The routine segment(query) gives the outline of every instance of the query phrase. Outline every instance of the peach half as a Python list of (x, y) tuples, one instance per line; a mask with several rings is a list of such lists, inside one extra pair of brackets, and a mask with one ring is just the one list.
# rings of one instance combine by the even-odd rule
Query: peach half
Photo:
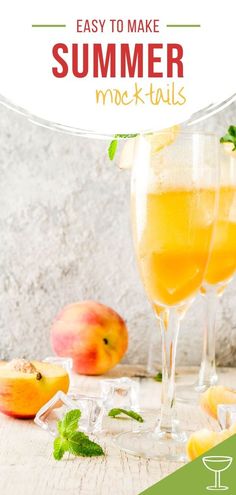
[(217, 420), (217, 406), (220, 404), (236, 404), (236, 390), (222, 386), (214, 386), (207, 389), (202, 395), (200, 400), (200, 404), (202, 408), (207, 414)]
[(67, 393), (69, 386), (69, 377), (66, 371), (60, 366), (42, 362), (34, 361), (30, 362), (23, 359), (16, 359), (1, 366), (0, 367), (0, 411), (7, 415), (18, 418), (33, 418), (39, 409), (60, 390)]

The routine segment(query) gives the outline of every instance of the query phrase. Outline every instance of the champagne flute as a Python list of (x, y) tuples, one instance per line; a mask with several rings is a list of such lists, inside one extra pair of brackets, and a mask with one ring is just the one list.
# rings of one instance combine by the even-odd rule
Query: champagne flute
[(180, 385), (177, 391), (177, 396), (180, 401), (193, 403), (199, 401), (199, 394), (205, 391), (208, 387), (216, 385), (218, 381), (218, 377), (216, 369), (215, 356), (216, 330), (216, 315), (219, 303), (219, 300), (228, 284), (233, 278), (236, 268), (236, 152), (231, 151), (232, 145), (230, 149), (222, 144), (219, 147), (220, 174), (219, 205), (212, 250), (210, 257), (201, 292), (203, 296), (205, 306), (204, 310), (205, 315), (202, 359), (197, 382), (186, 386)]
[(140, 136), (136, 141), (131, 186), (132, 223), (135, 249), (140, 275), (148, 297), (161, 326), (162, 338), (162, 395), (161, 416), (155, 431), (147, 431), (122, 433), (115, 440), (121, 449), (136, 455), (171, 460), (185, 460), (185, 452), (186, 434), (182, 431), (176, 414), (175, 401), (175, 359), (180, 322), (203, 282), (210, 251), (216, 213), (218, 194), (218, 161), (217, 142), (214, 135), (202, 135), (194, 133), (180, 133), (172, 143), (167, 130), (159, 141), (163, 144), (158, 147), (153, 136)]

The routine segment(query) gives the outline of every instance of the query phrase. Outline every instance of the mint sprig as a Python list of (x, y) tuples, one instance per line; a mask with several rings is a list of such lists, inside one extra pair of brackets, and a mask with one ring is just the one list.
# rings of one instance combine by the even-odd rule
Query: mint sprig
[(54, 441), (54, 448), (53, 455), (55, 460), (61, 460), (66, 452), (69, 452), (76, 456), (90, 457), (95, 456), (100, 456), (105, 454), (101, 446), (94, 442), (90, 440), (88, 436), (84, 433), (78, 430), (79, 422), (81, 415), (80, 410), (76, 409), (77, 410), (72, 410), (67, 413), (62, 420), (57, 422), (57, 427), (59, 435)]
[(230, 125), (232, 126), (229, 126), (227, 133), (220, 139), (220, 143), (232, 143), (233, 145), (232, 151), (235, 151), (236, 149), (236, 126)]
[(114, 408), (109, 411), (108, 416), (115, 418), (123, 414), (141, 423), (145, 422), (141, 415), (136, 412), (131, 410), (127, 410), (120, 408)]
[(124, 139), (133, 138), (138, 136), (138, 134), (116, 134), (110, 144), (108, 148), (108, 153), (109, 159), (112, 161), (114, 159), (118, 146), (118, 140), (119, 138)]

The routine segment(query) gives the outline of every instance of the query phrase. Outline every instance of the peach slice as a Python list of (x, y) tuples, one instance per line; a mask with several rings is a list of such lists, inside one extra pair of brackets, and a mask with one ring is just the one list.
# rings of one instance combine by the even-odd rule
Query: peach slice
[(0, 411), (7, 415), (18, 418), (33, 418), (37, 412), (56, 392), (60, 390), (67, 393), (69, 386), (69, 377), (66, 371), (62, 367), (47, 363), (35, 361), (30, 362), (23, 359), (16, 359), (0, 367)]
[(136, 140), (136, 138), (129, 138), (124, 144), (124, 145), (121, 152), (119, 163), (119, 168), (122, 169), (132, 169), (133, 160), (134, 156), (134, 152)]
[[(167, 146), (168, 146), (174, 142), (176, 138), (180, 131), (179, 125), (172, 126), (173, 127), (148, 134), (145, 137), (149, 143), (151, 147), (152, 153), (156, 153), (160, 151)], [(119, 168), (124, 169), (132, 169), (134, 157), (135, 143), (138, 138), (131, 138), (126, 141), (121, 152), (119, 164)]]
[(217, 406), (220, 404), (236, 404), (236, 391), (230, 388), (222, 386), (213, 386), (206, 390), (202, 395), (200, 400), (200, 404), (204, 411), (209, 415), (215, 419), (217, 419)]
[(210, 431), (212, 430), (204, 429), (200, 430), (194, 433), (189, 437), (187, 445), (187, 453), (189, 460), (193, 460), (207, 451), (225, 440), (231, 436), (236, 433), (236, 425), (227, 430), (224, 430), (220, 432)]
[(233, 143), (229, 142), (227, 142), (223, 144), (224, 149), (225, 153), (233, 157), (234, 158), (236, 158), (236, 152), (234, 151), (234, 147)]
[(187, 445), (187, 454), (189, 459), (192, 460), (201, 455), (212, 447), (216, 445), (219, 438), (219, 433), (217, 432), (211, 431), (207, 429), (203, 429), (194, 433), (189, 437)]

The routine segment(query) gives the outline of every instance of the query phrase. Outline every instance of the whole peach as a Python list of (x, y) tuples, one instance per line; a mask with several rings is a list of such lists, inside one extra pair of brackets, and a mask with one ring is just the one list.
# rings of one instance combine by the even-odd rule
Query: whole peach
[(100, 303), (93, 301), (83, 301), (68, 305), (60, 312), (53, 323), (51, 330), (51, 342), (53, 350), (58, 356), (67, 356), (73, 358), (73, 366), (75, 371), (81, 374), (90, 375), (98, 375), (103, 374), (116, 365), (121, 360), (127, 349), (128, 343), (128, 333), (126, 325), (123, 319), (112, 309)]

